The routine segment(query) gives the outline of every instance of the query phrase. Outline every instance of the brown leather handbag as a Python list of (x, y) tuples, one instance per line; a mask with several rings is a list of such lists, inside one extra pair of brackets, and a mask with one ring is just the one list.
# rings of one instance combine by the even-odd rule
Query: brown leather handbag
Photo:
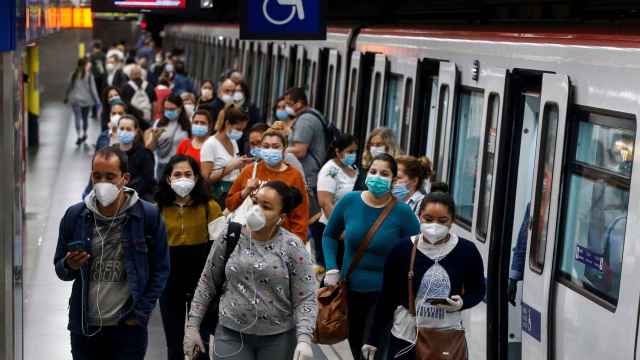
[(348, 336), (348, 309), (347, 302), (348, 282), (352, 273), (364, 255), (370, 241), (393, 208), (396, 202), (395, 198), (392, 198), (367, 233), (359, 246), (355, 255), (353, 258), (345, 279), (341, 281), (335, 286), (323, 287), (317, 290), (318, 310), (314, 334), (314, 342), (318, 344), (332, 345), (345, 340)]
[[(418, 328), (418, 334), (416, 342), (416, 360), (468, 360), (468, 353), (465, 335), (465, 331), (456, 329), (444, 330), (422, 328)], [(410, 313), (415, 317), (416, 313), (415, 304), (415, 295), (413, 285), (414, 269), (417, 246), (417, 241), (413, 247), (408, 275), (409, 307)]]

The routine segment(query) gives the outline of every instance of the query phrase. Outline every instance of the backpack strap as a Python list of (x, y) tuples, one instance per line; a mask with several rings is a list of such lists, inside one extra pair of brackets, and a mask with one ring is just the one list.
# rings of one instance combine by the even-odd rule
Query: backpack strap
[(227, 234), (225, 236), (225, 240), (227, 244), (225, 252), (225, 265), (234, 250), (237, 245), (242, 228), (242, 224), (235, 222), (229, 222)]

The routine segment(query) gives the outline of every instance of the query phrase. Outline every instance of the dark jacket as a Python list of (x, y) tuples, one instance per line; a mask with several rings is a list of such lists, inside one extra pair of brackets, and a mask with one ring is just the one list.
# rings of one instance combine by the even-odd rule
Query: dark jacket
[(191, 79), (185, 75), (181, 74), (176, 74), (173, 81), (174, 85), (173, 90), (173, 94), (177, 95), (181, 95), (183, 92), (187, 92), (194, 93), (194, 87), (193, 83)]
[[(132, 299), (131, 309), (121, 320), (134, 319), (142, 326), (146, 327), (153, 309), (164, 288), (169, 275), (170, 265), (166, 229), (157, 207), (143, 200), (139, 200), (136, 204), (126, 211), (127, 219), (123, 233), (125, 265), (128, 284)], [(73, 271), (65, 265), (65, 256), (69, 250), (68, 244), (79, 241), (87, 250), (91, 248), (90, 235), (94, 226), (93, 214), (82, 202), (69, 207), (60, 223), (58, 242), (54, 258), (54, 265), (57, 276), (64, 281), (73, 281), (72, 291), (69, 304), (69, 320), (68, 329), (74, 333), (82, 333), (87, 328), (86, 313), (89, 286), (84, 280), (89, 278), (90, 261), (78, 271)]]
[(117, 88), (120, 89), (127, 83), (129, 79), (128, 78), (121, 68), (116, 71), (111, 84), (108, 84), (108, 75), (109, 74), (105, 73), (104, 83), (108, 86), (112, 86)]
[[(394, 313), (398, 305), (409, 309), (408, 288), (408, 275), (413, 244), (414, 243), (408, 238), (401, 241), (391, 252), (387, 257), (384, 268), (383, 287), (377, 302), (373, 325), (368, 344), (376, 346), (383, 342), (386, 335), (385, 331), (393, 319)], [(472, 308), (484, 299), (486, 289), (482, 257), (473, 243), (460, 237), (458, 243), (450, 253), (438, 262), (447, 272), (450, 278), (451, 292), (449, 296), (460, 295), (463, 301), (462, 310)], [(435, 262), (417, 250), (414, 268), (413, 286), (414, 290), (414, 296), (417, 296), (423, 276)]]

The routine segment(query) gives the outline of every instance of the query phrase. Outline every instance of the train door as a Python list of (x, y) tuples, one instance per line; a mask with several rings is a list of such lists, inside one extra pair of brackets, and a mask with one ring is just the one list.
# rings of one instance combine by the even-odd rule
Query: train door
[(442, 181), (446, 176), (443, 174), (448, 158), (445, 151), (445, 144), (448, 139), (447, 132), (448, 125), (453, 117), (454, 112), (452, 104), (456, 88), (458, 73), (455, 63), (442, 61), (439, 66), (437, 96), (438, 100), (436, 121), (433, 121), (428, 124), (428, 131), (427, 154), (432, 161), (434, 166), (435, 174), (437, 180)]
[(384, 109), (384, 101), (385, 97), (388, 62), (386, 56), (383, 54), (375, 54), (373, 71), (371, 76), (371, 86), (369, 94), (368, 120), (366, 130), (367, 128), (367, 134), (377, 127), (381, 126)]
[[(355, 136), (358, 139), (365, 139), (367, 135), (368, 108), (369, 102), (364, 100), (369, 96), (371, 87), (371, 80), (373, 71), (375, 55), (372, 53), (361, 53), (355, 50), (352, 54), (350, 69), (347, 112), (346, 113), (346, 125), (344, 129)], [(360, 161), (362, 151), (358, 151), (358, 161)], [(364, 143), (359, 146), (363, 147)]]
[(416, 156), (421, 156), (426, 154), (428, 150), (429, 124), (436, 122), (436, 115), (438, 88), (438, 76), (439, 62), (431, 59), (423, 59), (419, 65), (417, 74), (416, 95), (416, 108), (414, 120), (410, 132), (412, 135), (412, 140), (409, 149), (410, 154)]
[(338, 97), (340, 86), (340, 80), (341, 64), (339, 51), (335, 49), (330, 49), (328, 57), (328, 68), (326, 82), (324, 109), (325, 117), (335, 124), (338, 110)]

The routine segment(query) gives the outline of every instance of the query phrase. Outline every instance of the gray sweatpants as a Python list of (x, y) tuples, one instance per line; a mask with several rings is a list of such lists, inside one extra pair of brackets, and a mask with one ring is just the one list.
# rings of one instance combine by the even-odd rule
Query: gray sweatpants
[(282, 360), (292, 359), (297, 342), (295, 328), (284, 333), (273, 335), (252, 335), (242, 334), (222, 326), (218, 325), (214, 337), (214, 345), (211, 351), (211, 359), (218, 360)]

